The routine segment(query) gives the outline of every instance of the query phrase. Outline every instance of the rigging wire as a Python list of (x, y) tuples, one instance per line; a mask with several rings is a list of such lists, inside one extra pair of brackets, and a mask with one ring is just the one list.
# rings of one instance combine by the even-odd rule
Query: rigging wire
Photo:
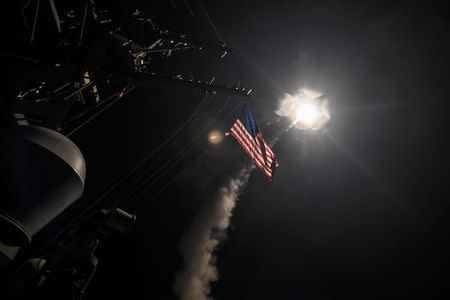
[[(199, 111), (205, 104), (207, 99), (206, 94), (201, 102), (187, 120), (172, 131), (172, 132), (159, 146), (154, 149), (149, 153), (131, 169), (127, 172), (122, 172), (121, 176), (119, 181), (107, 191), (106, 191), (96, 200), (89, 206), (87, 210), (91, 208), (116, 188), (118, 184), (122, 183), (125, 179), (129, 178), (136, 170), (144, 164), (160, 150), (169, 142), (197, 115)], [(159, 159), (160, 160), (164, 159), (161, 156)]]
[[(52, 238), (43, 246), (35, 252), (35, 255), (39, 253), (63, 233), (71, 226), (77, 224), (88, 211), (101, 200), (114, 190), (116, 186), (128, 178), (140, 167), (144, 164), (157, 153), (166, 145), (185, 127), (192, 121), (194, 114), (192, 114), (187, 120), (178, 127), (168, 136), (164, 142), (154, 149), (142, 160), (131, 169), (125, 169), (124, 172), (119, 173), (113, 180), (103, 186), (107, 190), (101, 193), (99, 197), (84, 210), (82, 212), (73, 222), (69, 222), (63, 230)], [(84, 122), (67, 134), (68, 138), (97, 116), (102, 113), (126, 94), (138, 86), (138, 83), (125, 91), (119, 92), (111, 96), (116, 98)], [(201, 3), (200, 5), (216, 35), (219, 40), (223, 43), (223, 39), (205, 7)], [(134, 189), (137, 191), (142, 188), (142, 186), (156, 175), (156, 171), (160, 172), (162, 168), (161, 166), (159, 169), (143, 178), (143, 181)], [(200, 140), (207, 128), (206, 128), (189, 144), (183, 148), (182, 153), (186, 151)], [(160, 175), (163, 176), (169, 172), (169, 170), (180, 162), (182, 158), (178, 158), (176, 161), (172, 162), (168, 168)], [(158, 192), (155, 196), (160, 193), (172, 183), (179, 174), (178, 174)], [(204, 103), (206, 100), (206, 95), (198, 107), (199, 109), (196, 113), (204, 107)], [(128, 204), (135, 204), (140, 205), (139, 197)], [(228, 99), (214, 115), (217, 115), (229, 101)], [(156, 162), (162, 161), (163, 157), (160, 157)], [(190, 9), (189, 5), (185, 1), (186, 6)], [(127, 195), (122, 201), (127, 200)], [(115, 181), (117, 183), (111, 187)], [(166, 164), (163, 165), (165, 168)]]
[[(125, 169), (124, 172), (120, 172), (110, 183), (107, 183), (103, 186), (105, 190), (109, 186), (114, 185), (107, 190), (102, 192), (96, 200), (85, 208), (73, 221), (68, 223), (61, 231), (56, 234), (51, 238), (47, 242), (34, 252), (33, 256), (37, 255), (54, 241), (71, 227), (75, 225), (80, 222), (83, 216), (92, 208), (108, 195), (118, 184), (122, 183), (125, 179), (130, 177), (134, 172), (154, 155), (166, 144), (182, 130), (200, 111), (205, 105), (207, 98), (206, 94), (202, 100), (187, 120), (179, 126), (173, 130), (166, 140), (155, 149), (148, 154), (140, 161), (130, 170)], [(124, 96), (133, 89), (137, 86), (137, 85), (125, 91), (124, 91), (122, 96)], [(112, 182), (116, 180), (116, 184)], [(117, 96), (120, 93), (116, 93)]]
[[(74, 121), (82, 117), (98, 108), (102, 106), (106, 103), (111, 99), (116, 96), (120, 94), (120, 92), (118, 92), (102, 100), (86, 110), (72, 117), (72, 118), (65, 122), (61, 124), (61, 127), (64, 128), (69, 124)], [(128, 84), (122, 89), (123, 93), (125, 91), (129, 88), (130, 84)]]
[(189, 12), (192, 17), (194, 17), (194, 14), (191, 8), (187, 2), (188, 1), (184, 0), (183, 1)]
[[(157, 200), (157, 196), (160, 194), (168, 187), (180, 177), (187, 170), (189, 171), (191, 169), (188, 167), (184, 167), (174, 175), (168, 183), (167, 183), (160, 189), (151, 196), (152, 199), (156, 201)], [(134, 210), (147, 208), (153, 203), (149, 201), (147, 202), (139, 201), (146, 195), (142, 193), (141, 194), (137, 196), (133, 202), (129, 202), (136, 204)], [(228, 99), (222, 106), (222, 107), (218, 109), (214, 115), (214, 117), (222, 110), (229, 101)], [(198, 161), (202, 160), (207, 153), (203, 152), (198, 158), (197, 156), (197, 161)], [(204, 130), (196, 137), (198, 138), (202, 136), (205, 130)], [(134, 208), (133, 207), (129, 205), (126, 209), (127, 211)], [(239, 106), (243, 104), (243, 102), (241, 102), (241, 103), (236, 106), (235, 106), (234, 110)], [(168, 171), (167, 169), (162, 175), (165, 175)], [(139, 207), (139, 205), (143, 205), (141, 206)]]
[[(127, 191), (127, 194), (121, 198), (116, 202), (123, 203), (127, 199), (135, 192), (141, 188), (146, 182), (154, 177), (160, 172), (167, 170), (162, 174), (160, 176), (164, 175), (165, 173), (181, 161), (183, 155), (190, 147), (196, 143), (203, 133), (203, 130), (190, 144), (186, 144), (181, 150), (177, 151), (178, 158), (175, 160), (171, 160), (167, 159), (163, 165), (156, 169), (149, 172), (146, 172), (139, 177), (134, 187)], [(153, 184), (156, 181), (152, 181)]]
[[(173, 183), (177, 180), (189, 170), (189, 167), (186, 167), (181, 170), (174, 176), (172, 177), (170, 181), (166, 183), (163, 187), (153, 194), (151, 197), (155, 202), (160, 194)], [(137, 204), (138, 203), (142, 203), (142, 201), (140, 201), (144, 196), (144, 194), (142, 193), (136, 197)], [(141, 209), (146, 208), (148, 208), (152, 202), (148, 201), (150, 202), (145, 203), (140, 207)], [(203, 152), (197, 159), (197, 161), (199, 161), (203, 159), (207, 152)], [(130, 207), (129, 207), (125, 209), (127, 210), (127, 211), (134, 208)], [(133, 209), (137, 210), (138, 206), (137, 206)]]
[[(157, 172), (164, 171), (159, 177), (149, 183), (147, 187), (156, 182), (160, 178), (168, 173), (170, 169), (177, 165), (184, 157), (180, 154), (177, 159), (170, 164), (166, 169), (165, 165), (151, 174), (140, 183), (133, 191), (133, 193), (144, 187), (145, 184), (156, 175)], [(205, 135), (209, 128), (209, 123), (199, 133), (190, 144), (186, 145), (183, 149), (183, 151), (187, 151), (189, 149), (194, 145), (199, 143)], [(215, 118), (224, 108), (230, 100), (228, 98), (221, 106), (221, 107), (212, 114), (212, 118)], [(136, 209), (140, 204), (139, 199), (131, 199), (127, 205), (131, 208), (134, 204)], [(122, 201), (126, 203), (126, 198)], [(128, 197), (131, 197), (131, 192)]]
[[(83, 215), (92, 207), (90, 206), (89, 208), (83, 211), (82, 212), (74, 221), (68, 223), (62, 230), (55, 234), (47, 240), (47, 242), (42, 245), (37, 249), (33, 251), (30, 257), (35, 257), (38, 255), (45, 249), (60, 236), (65, 232), (72, 226), (76, 224), (77, 224), (78, 219), (79, 221)], [(114, 104), (116, 102), (118, 98), (120, 98), (128, 93), (136, 87), (138, 85), (136, 85), (131, 88), (127, 90), (122, 90), (122, 92), (120, 92), (113, 94), (110, 98), (117, 96), (121, 93), (123, 95), (113, 100)], [(27, 262), (23, 262), (15, 271), (8, 276), (12, 277), (16, 275), (26, 263)], [(99, 198), (102, 198), (105, 193), (102, 193)], [(86, 201), (83, 201), (83, 205), (84, 203)], [(109, 104), (108, 107), (110, 106)], [(104, 107), (103, 110), (105, 109)]]
[[(123, 90), (120, 92), (118, 92), (109, 97), (112, 97), (110, 98), (117, 97), (114, 99), (104, 107), (85, 121), (78, 126), (65, 136), (69, 137), (83, 127), (93, 119), (103, 112), (118, 101), (119, 100), (125, 95), (125, 91)], [(128, 89), (126, 92), (128, 93), (129, 92), (138, 86), (140, 84), (136, 84)]]
[[(85, 206), (85, 208), (73, 221), (68, 223), (62, 230), (51, 238), (42, 246), (33, 253), (34, 257), (40, 253), (72, 226), (80, 222), (89, 211), (116, 188), (121, 183), (132, 175), (151, 158), (158, 153), (167, 145), (172, 148), (175, 145), (173, 139), (181, 132), (206, 105), (207, 94), (194, 112), (180, 125), (170, 132), (166, 139), (136, 164), (132, 167), (126, 168), (111, 178), (102, 186), (100, 195), (90, 204), (85, 202), (93, 197), (100, 192), (100, 190), (93, 192), (93, 194), (88, 196), (80, 208), (85, 204), (89, 204)], [(153, 172), (144, 176), (138, 185), (134, 187), (134, 190), (123, 198), (118, 200), (132, 207), (131, 205), (146, 207), (151, 202), (144, 202), (142, 194), (131, 201), (127, 201), (132, 195), (142, 189), (150, 180), (150, 186), (169, 173), (172, 168), (179, 164), (186, 154), (186, 152), (201, 141), (204, 134), (208, 129), (208, 125), (199, 132), (192, 142), (184, 146), (180, 152), (178, 152), (179, 156), (175, 161), (168, 161), (161, 166)], [(123, 90), (112, 95), (104, 100), (114, 99), (108, 103), (97, 112), (67, 134), (65, 136), (71, 136), (100, 114), (102, 113), (124, 96), (136, 88), (140, 84), (137, 84), (129, 88), (125, 87)], [(181, 176), (188, 168), (183, 168), (178, 172), (163, 186), (155, 193), (150, 197), (154, 199)], [(204, 7), (200, 4), (210, 24), (218, 38), (222, 42), (224, 42), (217, 28)], [(219, 114), (228, 103), (229, 99), (213, 114), (213, 118)], [(165, 157), (160, 155), (157, 159), (152, 161), (152, 164), (159, 164)], [(204, 151), (196, 160), (202, 159), (206, 154)], [(184, 1), (192, 15), (194, 14), (185, 0)], [(97, 107), (103, 106), (100, 103)], [(163, 154), (167, 155), (167, 151)], [(170, 163), (166, 169), (168, 162)], [(156, 179), (152, 180), (156, 175)]]
[[(205, 104), (207, 99), (205, 95), (200, 104), (196, 108), (191, 116), (187, 118), (187, 120), (171, 131), (166, 139), (157, 147), (150, 152), (145, 155), (141, 160), (137, 161), (134, 165), (124, 169), (116, 174), (112, 179), (108, 180), (99, 191), (102, 190), (101, 196), (97, 200), (101, 200), (105, 197), (116, 188), (121, 183), (126, 179), (130, 177), (133, 173), (153, 156), (164, 146), (180, 132), (198, 113)], [(163, 156), (159, 156), (159, 159), (162, 160)], [(88, 197), (89, 199), (93, 197)], [(83, 201), (86, 202), (87, 200)]]
[[(158, 195), (162, 192), (169, 186), (177, 179), (182, 175), (180, 174), (189, 168), (185, 168), (181, 170), (180, 170), (172, 179), (151, 197), (155, 201)], [(140, 208), (139, 206), (142, 201), (138, 201), (145, 195), (141, 193), (134, 202), (137, 205), (134, 208), (135, 212), (138, 208), (142, 209), (147, 208), (151, 203), (152, 202), (145, 203)], [(232, 114), (239, 108), (243, 105), (248, 104), (248, 102), (247, 101), (243, 101), (238, 104), (234, 106), (230, 113), (231, 114)], [(214, 115), (214, 117), (223, 109), (229, 101), (229, 98), (222, 106)], [(206, 152), (203, 152), (199, 158), (196, 160), (201, 160), (206, 154)], [(202, 136), (205, 130), (203, 130), (203, 132), (198, 135), (197, 138)], [(163, 174), (159, 175), (162, 176), (169, 172), (168, 171), (167, 169)], [(127, 210), (132, 209), (132, 206), (128, 205), (130, 206), (126, 207)]]
[[(123, 204), (126, 204), (126, 200), (131, 198), (130, 197), (134, 194), (141, 189), (145, 187), (149, 187), (158, 181), (163, 176), (167, 174), (169, 170), (176, 166), (184, 157), (179, 153), (179, 158), (173, 161), (168, 160), (167, 162), (158, 169), (140, 179), (140, 183), (131, 190), (127, 194), (123, 199), (120, 199)], [(190, 149), (191, 146), (198, 142), (200, 138), (196, 138), (189, 144), (183, 147), (181, 151), (183, 153)], [(131, 207), (132, 203), (133, 203), (137, 200), (131, 199), (128, 203), (127, 207)], [(162, 172), (155, 180), (149, 181), (156, 176), (159, 172)]]
[[(174, 137), (184, 129), (201, 111), (205, 106), (207, 102), (207, 95), (205, 95), (202, 100), (188, 118), (170, 133), (165, 140), (149, 153), (133, 170), (134, 171), (141, 166), (161, 150), (165, 145), (169, 144), (169, 148), (173, 147), (174, 143), (173, 142)], [(160, 155), (157, 159), (152, 161), (148, 168), (152, 168), (153, 167), (164, 160), (164, 155), (168, 154), (166, 150), (163, 155)], [(118, 201), (117, 201), (112, 204), (115, 206)], [(172, 144), (168, 143), (172, 141)]]
[[(133, 168), (126, 169), (118, 175), (121, 179), (115, 184), (119, 184), (129, 177), (140, 167), (144, 164), (174, 138), (199, 112), (205, 105), (207, 99), (206, 95), (199, 104), (194, 111), (187, 119), (187, 120), (171, 131), (166, 139), (143, 158), (135, 164)], [(106, 194), (111, 191), (116, 187), (114, 187), (104, 194)], [(159, 160), (164, 159), (160, 155)], [(115, 178), (116, 180), (120, 178)], [(155, 161), (158, 162), (158, 160)]]
[[(77, 221), (81, 219), (84, 214), (92, 207), (92, 205), (88, 207), (88, 208), (81, 212), (81, 214), (74, 220), (76, 221), (69, 222), (61, 231), (56, 234), (51, 238), (43, 245), (33, 253), (34, 256), (38, 255), (38, 254), (55, 240), (62, 234), (71, 226), (77, 224)], [(136, 87), (138, 85), (136, 85), (127, 90), (122, 92), (123, 93), (121, 97), (119, 98), (113, 99), (115, 100), (120, 99), (123, 95), (124, 96)], [(102, 199), (107, 192), (105, 192), (100, 195), (100, 197), (93, 203), (97, 203), (100, 199)], [(120, 94), (120, 92), (119, 92), (115, 94)]]
[(174, 0), (169, 0), (169, 1), (176, 10), (177, 7), (173, 1)]
[(209, 15), (205, 7), (200, 3), (199, 3), (208, 20), (210, 24), (217, 36), (221, 43), (223, 40), (217, 28), (212, 20)]

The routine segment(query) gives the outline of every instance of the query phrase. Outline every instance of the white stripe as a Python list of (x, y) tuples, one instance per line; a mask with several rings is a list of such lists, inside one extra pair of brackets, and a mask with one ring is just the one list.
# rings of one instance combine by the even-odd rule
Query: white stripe
[(262, 140), (265, 146), (266, 152), (270, 152), (269, 153), (272, 158), (274, 155), (274, 154), (271, 149), (270, 147), (265, 141), (262, 137), (263, 136), (258, 137)]
[(235, 137), (240, 141), (241, 145), (245, 147), (247, 151), (251, 156), (251, 157), (256, 164), (270, 177), (271, 177), (271, 170), (267, 168), (267, 166), (262, 162), (260, 158), (255, 158), (255, 154), (254, 150), (250, 150), (250, 148), (253, 148), (249, 143), (245, 141), (245, 137), (240, 133), (239, 128), (240, 127), (234, 126), (230, 130), (236, 135)]
[(258, 152), (261, 156), (262, 158), (263, 156), (261, 149), (261, 146), (259, 142), (257, 137), (255, 137), (255, 142), (257, 145)]
[[(264, 165), (265, 169), (269, 172), (272, 173), (271, 165), (272, 159), (269, 155), (268, 157), (266, 152), (266, 157), (269, 158), (268, 161), (268, 165), (266, 164), (264, 160), (260, 149), (260, 145), (257, 137), (255, 137), (256, 142), (258, 143), (258, 147), (255, 146), (254, 140), (253, 138), (248, 132), (242, 124), (239, 119), (238, 119), (233, 126), (240, 134), (241, 137), (244, 138), (252, 149), (255, 156), (256, 155), (257, 156), (260, 162), (260, 164)], [(235, 124), (238, 123), (242, 126), (242, 130), (239, 125)], [(260, 151), (256, 151), (255, 149), (256, 148)], [(245, 136), (243, 133), (241, 132), (245, 132)], [(263, 141), (266, 145), (267, 143), (264, 142), (264, 139)]]
[[(255, 154), (258, 155), (259, 159), (263, 161), (264, 161), (261, 152), (256, 150), (257, 147), (255, 143), (253, 138), (251, 136), (246, 130), (245, 128), (239, 120), (237, 120), (235, 124), (233, 127), (234, 127), (247, 142), (252, 148)], [(243, 130), (236, 124), (238, 121), (241, 125), (242, 126)]]
[(235, 137), (239, 140), (241, 144), (248, 152), (252, 159), (255, 163), (259, 167), (270, 177), (271, 177), (271, 171), (266, 168), (265, 164), (261, 163), (262, 162), (258, 159), (255, 159), (254, 152), (250, 150), (247, 143), (242, 139), (242, 135), (239, 134), (235, 129), (236, 128), (232, 128), (231, 131), (236, 135)]
[[(257, 147), (253, 142), (253, 146), (258, 149), (257, 153), (259, 154), (260, 158), (263, 162), (265, 164), (263, 159), (263, 155), (261, 150), (261, 146), (258, 140), (258, 137), (262, 140), (265, 146), (266, 152), (265, 154), (268, 162), (268, 167), (270, 168), (272, 160), (272, 156), (273, 158), (275, 156), (271, 150), (269, 146), (264, 140), (261, 136), (256, 136), (255, 139), (249, 134), (240, 120), (239, 119), (235, 122), (239, 122), (240, 126), (241, 125), (245, 132), (248, 138), (252, 140), (250, 141), (256, 141)], [(269, 154), (267, 153), (269, 150)]]
[[(264, 161), (264, 164), (268, 167), (266, 168), (271, 169), (271, 166), (272, 160), (269, 153), (267, 151), (267, 149), (265, 155), (266, 155), (267, 165)], [(262, 156), (261, 146), (260, 145), (258, 137), (255, 137), (255, 140), (258, 145), (258, 148), (259, 152), (261, 155)], [(265, 147), (266, 149), (268, 148), (266, 147)]]
[[(233, 126), (234, 131), (235, 135), (239, 136), (239, 139), (242, 144), (245, 144), (245, 148), (255, 162), (259, 162), (257, 164), (270, 178), (272, 171), (272, 163), (275, 158), (275, 156), (269, 146), (264, 140), (261, 136), (257, 136), (263, 141), (266, 150), (265, 152), (267, 160), (269, 166), (264, 162), (261, 151), (260, 144), (257, 138), (253, 139), (251, 135), (245, 128), (241, 121), (238, 119)], [(255, 140), (258, 145), (257, 147), (255, 144)], [(278, 163), (274, 166), (277, 167)], [(240, 125), (242, 128), (241, 130)]]
[(261, 157), (257, 151), (256, 152), (255, 146), (245, 133), (241, 130), (237, 124), (235, 125), (237, 126), (233, 126), (233, 127), (242, 139), (245, 140), (246, 144), (250, 147), (252, 151), (258, 158), (262, 160), (262, 155)]
[(247, 143), (244, 141), (243, 140), (240, 135), (235, 129), (236, 128), (232, 128), (231, 131), (235, 136), (248, 153), (251, 157), (253, 160), (254, 158), (254, 156), (253, 151), (250, 150)]
[[(268, 150), (270, 150), (267, 144), (261, 137), (262, 136), (257, 136), (256, 138), (255, 136), (256, 143), (257, 143), (260, 150), (261, 145), (260, 147), (259, 139), (261, 139), (265, 146), (266, 151), (265, 152), (266, 159), (268, 163), (268, 167), (270, 168), (272, 164), (272, 156), (269, 152)], [(262, 152), (260, 151), (259, 151), (260, 153)]]
[(264, 141), (265, 146), (266, 148), (269, 152), (271, 156), (275, 156), (269, 145)]
[(242, 139), (246, 141), (246, 145), (248, 145), (251, 149), (253, 151), (251, 151), (254, 156), (256, 159), (260, 164), (260, 165), (264, 166), (267, 171), (270, 172), (267, 168), (266, 164), (265, 164), (263, 159), (261, 155), (257, 152), (252, 144), (253, 143), (250, 143), (246, 137), (242, 132), (239, 127), (240, 126), (234, 126), (233, 128)]

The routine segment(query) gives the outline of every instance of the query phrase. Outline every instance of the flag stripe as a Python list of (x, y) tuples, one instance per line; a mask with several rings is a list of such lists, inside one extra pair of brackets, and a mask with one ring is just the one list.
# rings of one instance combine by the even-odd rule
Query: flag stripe
[(256, 150), (257, 146), (253, 138), (248, 132), (239, 120), (236, 121), (235, 127), (240, 131), (247, 142), (251, 145), (253, 149), (260, 157), (262, 160), (262, 155), (257, 151)]
[(275, 157), (273, 153), (267, 143), (261, 138), (261, 139), (263, 142), (265, 146), (266, 154), (267, 159), (269, 163), (269, 165), (271, 165), (274, 157)]
[(251, 137), (243, 126), (242, 127), (239, 120), (238, 120), (233, 127), (237, 130), (246, 142), (247, 142), (259, 159), (263, 161), (263, 158), (261, 154), (256, 150), (257, 146), (254, 141), (253, 138), (254, 137)]
[(264, 165), (265, 172), (266, 171), (270, 173), (271, 173), (270, 168), (267, 167), (264, 161), (262, 156), (257, 152), (254, 146), (253, 139), (249, 136), (244, 134), (244, 132), (246, 132), (245, 128), (239, 129), (239, 126), (233, 126), (233, 128), (239, 135), (243, 140), (249, 147), (253, 155), (258, 162), (260, 167), (263, 168)]
[(266, 148), (267, 149), (265, 150), (269, 152), (271, 156), (276, 156), (274, 154), (267, 143), (263, 140), (264, 144)]
[(258, 135), (258, 136), (255, 137), (255, 139), (259, 149), (261, 148), (261, 146), (259, 140), (261, 139), (263, 142), (265, 146), (266, 153), (265, 154), (267, 159), (271, 162), (272, 160), (273, 155), (270, 152), (272, 151), (269, 151), (270, 149), (266, 142), (262, 139), (262, 137)]
[(233, 135), (239, 142), (250, 156), (261, 169), (267, 173), (269, 173), (268, 175), (272, 172), (267, 168), (261, 159), (257, 157), (255, 152), (252, 148), (248, 143), (240, 132), (233, 127), (231, 130)]
[[(244, 132), (245, 133), (244, 138), (252, 147), (255, 153), (256, 153), (262, 164), (266, 165), (263, 158), (262, 153), (259, 142), (257, 137), (255, 137), (256, 139), (256, 144), (255, 145), (255, 141), (242, 124), (239, 119), (238, 119), (233, 127), (238, 127), (240, 132)], [(267, 155), (265, 156), (270, 159), (269, 166), (268, 166), (270, 169), (272, 158), (272, 157)], [(266, 146), (266, 149), (269, 149), (268, 145), (264, 142)], [(254, 150), (257, 149), (258, 151)]]
[(250, 110), (246, 106), (243, 111), (240, 118), (236, 120), (231, 129), (231, 134), (245, 150), (252, 160), (269, 178), (271, 182), (272, 180), (273, 167), (278, 167), (278, 160), (268, 145), (263, 138), (259, 128)]
[[(237, 139), (249, 155), (255, 163), (260, 168), (270, 177), (271, 177), (271, 171), (261, 160), (256, 157), (255, 158), (255, 153), (251, 150), (250, 149), (242, 137), (243, 136), (238, 133), (240, 132), (235, 131), (233, 127), (232, 132), (233, 136)], [(234, 131), (234, 135), (233, 133)]]
[(274, 155), (270, 153), (272, 151), (269, 151), (270, 149), (266, 142), (260, 136), (256, 136), (255, 139), (259, 149), (261, 148), (259, 141), (260, 138), (263, 142), (265, 146), (266, 154), (265, 152), (267, 163), (268, 161), (269, 168), (272, 164), (272, 162)]
[(238, 133), (235, 132), (233, 128), (231, 129), (231, 133), (241, 145), (247, 153), (252, 159), (262, 171), (263, 170), (270, 178), (272, 173), (264, 168), (263, 167), (257, 159), (256, 160), (253, 154), (249, 149), (246, 144), (238, 134)]
[(267, 166), (264, 161), (262, 155), (256, 151), (255, 143), (252, 137), (248, 133), (244, 127), (238, 126), (241, 125), (239, 119), (233, 126), (231, 130), (235, 132), (235, 138), (237, 138), (240, 143), (255, 162), (270, 178), (272, 172), (270, 166)]

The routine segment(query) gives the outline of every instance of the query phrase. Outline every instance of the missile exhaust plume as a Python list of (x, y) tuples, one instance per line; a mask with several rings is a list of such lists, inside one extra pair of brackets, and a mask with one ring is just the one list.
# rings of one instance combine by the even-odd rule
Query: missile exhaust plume
[(328, 102), (322, 93), (311, 90), (302, 87), (295, 95), (285, 94), (284, 98), (281, 100), (279, 109), (275, 112), (278, 116), (287, 117), (290, 119), (292, 126), (302, 130), (319, 130), (323, 125), (329, 121), (330, 117), (327, 106)]
[(216, 265), (216, 260), (214, 252), (217, 248), (220, 242), (225, 238), (227, 229), (229, 225), (233, 209), (242, 189), (247, 182), (251, 172), (255, 168), (253, 166), (242, 169), (237, 176), (229, 180), (227, 184), (219, 189), (217, 197), (215, 201), (211, 201), (200, 213), (194, 221), (190, 228), (185, 232), (181, 240), (180, 247), (180, 252), (183, 258), (184, 264), (184, 270), (177, 272), (174, 285), (174, 293), (182, 300), (205, 300), (212, 299), (210, 295), (211, 289), (211, 283), (218, 280), (218, 273)]

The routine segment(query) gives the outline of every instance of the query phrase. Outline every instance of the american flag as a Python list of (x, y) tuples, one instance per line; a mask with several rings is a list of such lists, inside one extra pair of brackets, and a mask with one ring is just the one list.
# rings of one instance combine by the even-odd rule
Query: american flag
[(272, 182), (273, 168), (278, 166), (278, 161), (273, 152), (263, 138), (260, 130), (248, 106), (245, 107), (241, 115), (234, 124), (231, 129), (231, 133), (241, 145), (254, 162), (269, 178)]

